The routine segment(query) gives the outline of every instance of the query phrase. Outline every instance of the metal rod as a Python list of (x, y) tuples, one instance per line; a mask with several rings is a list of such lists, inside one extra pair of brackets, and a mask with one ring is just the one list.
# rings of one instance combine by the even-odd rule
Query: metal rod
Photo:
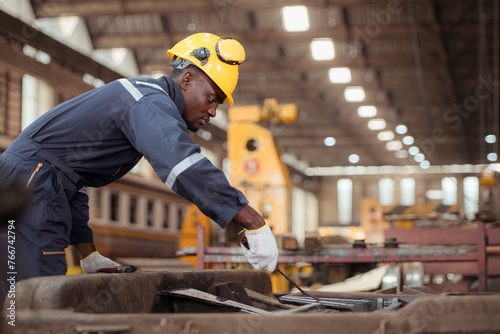
[(277, 271), (285, 278), (295, 287), (303, 294), (314, 299), (319, 302), (321, 302), (320, 298), (313, 296), (307, 293), (303, 290), (294, 282), (288, 277), (278, 268), (276, 268), (276, 272)]

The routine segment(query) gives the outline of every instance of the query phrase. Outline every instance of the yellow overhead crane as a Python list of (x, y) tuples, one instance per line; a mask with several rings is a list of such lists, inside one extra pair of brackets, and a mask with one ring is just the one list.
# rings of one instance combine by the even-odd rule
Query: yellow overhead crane
[(275, 124), (289, 123), (295, 121), (297, 117), (297, 107), (293, 104), (280, 104), (274, 99), (265, 99), (263, 106), (242, 106), (229, 108), (228, 145), (228, 156), (230, 163), (230, 180), (232, 185), (242, 191), (248, 199), (252, 206), (256, 208), (268, 222), (274, 234), (290, 232), (290, 214), (291, 190), (292, 186), (288, 170), (282, 161), (279, 150), (276, 146), (270, 131), (256, 123), (264, 122)]

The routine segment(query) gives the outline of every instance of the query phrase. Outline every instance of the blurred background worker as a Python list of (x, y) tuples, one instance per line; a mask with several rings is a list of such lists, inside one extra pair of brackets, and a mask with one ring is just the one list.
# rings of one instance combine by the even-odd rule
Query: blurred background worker
[[(198, 206), (202, 212), (224, 228), (232, 221), (246, 229), (249, 250), (243, 246), (244, 254), (255, 268), (270, 271), (275, 269), (278, 251), (275, 240), (267, 223), (249, 204), (244, 195), (229, 184), (223, 172), (212, 165), (189, 136), (188, 130), (195, 131), (209, 123), (211, 117), (215, 117), (217, 107), (225, 101), (233, 107), (233, 94), (238, 78), (238, 65), (245, 60), (245, 52), (241, 44), (233, 39), (200, 32), (181, 41), (168, 51), (173, 69), (172, 74), (155, 79), (149, 78), (121, 79), (76, 97), (55, 107), (28, 126), (0, 157), (0, 165), (6, 177), (22, 181), (32, 192), (30, 205), (21, 218), (16, 221), (16, 258), (17, 280), (40, 276), (61, 275), (66, 274), (65, 248), (74, 245), (81, 259), (81, 267), (85, 273), (97, 272), (100, 268), (118, 267), (117, 263), (99, 254), (94, 247), (92, 230), (88, 227), (88, 198), (85, 187), (101, 187), (119, 179), (132, 169), (144, 155), (163, 182), (179, 195)], [(6, 247), (4, 232), (1, 247)]]

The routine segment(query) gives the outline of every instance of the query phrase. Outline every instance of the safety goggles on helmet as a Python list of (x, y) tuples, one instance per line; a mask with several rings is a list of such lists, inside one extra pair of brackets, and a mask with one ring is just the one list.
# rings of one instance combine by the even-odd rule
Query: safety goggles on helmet
[[(219, 60), (227, 64), (232, 65), (238, 65), (242, 63), (245, 59), (245, 55), (244, 50), (239, 42), (230, 37), (220, 37), (215, 44), (215, 52)], [(208, 62), (210, 54), (210, 50), (213, 46), (209, 48), (203, 47), (193, 50), (190, 55), (201, 61), (201, 66), (203, 66)]]

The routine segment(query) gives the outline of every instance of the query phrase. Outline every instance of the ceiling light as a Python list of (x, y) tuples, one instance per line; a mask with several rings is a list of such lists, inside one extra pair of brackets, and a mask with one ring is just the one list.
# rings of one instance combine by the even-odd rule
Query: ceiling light
[(376, 116), (377, 112), (377, 110), (375, 106), (360, 106), (358, 109), (358, 115), (361, 117), (372, 117)]
[(386, 143), (386, 148), (390, 151), (398, 151), (402, 149), (403, 145), (401, 141), (397, 140), (393, 140)]
[(349, 162), (353, 163), (357, 163), (361, 160), (360, 159), (359, 155), (355, 154), (351, 154), (348, 158)]
[(352, 87), (347, 87), (344, 92), (345, 97), (347, 101), (352, 102), (359, 102), (364, 100), (365, 98), (365, 93), (363, 87), (359, 86), (350, 86)]
[(336, 142), (335, 138), (331, 137), (326, 137), (324, 140), (324, 144), (327, 146), (334, 146)]
[(414, 160), (417, 162), (421, 162), (425, 160), (425, 158), (424, 154), (420, 153), (419, 153), (414, 156)]
[(377, 138), (382, 141), (388, 141), (394, 139), (394, 132), (390, 130), (385, 130), (387, 131), (382, 131), (378, 133)]
[(405, 150), (401, 150), (394, 152), (394, 155), (396, 158), (403, 159), (408, 157), (408, 152)]
[(488, 143), (495, 143), (496, 141), (496, 136), (494, 135), (488, 135), (485, 137), (485, 141)]
[(420, 162), (419, 166), (423, 169), (427, 169), (431, 166), (430, 165), (429, 161), (425, 160), (421, 162)]
[(410, 145), (414, 143), (414, 138), (411, 136), (405, 136), (402, 140), (403, 144), (408, 145)]
[(405, 125), (399, 124), (401, 125), (397, 125), (395, 129), (396, 133), (400, 134), (404, 134), (407, 133), (407, 127)]
[(286, 6), (282, 8), (282, 17), (283, 23), (285, 30), (290, 31), (305, 31), (309, 29), (308, 11), (306, 6)]
[(333, 40), (330, 38), (314, 38), (310, 45), (312, 56), (314, 60), (331, 60), (335, 58), (335, 54)]
[(329, 78), (332, 83), (349, 83), (351, 80), (351, 73), (349, 68), (345, 67), (342, 67), (338, 68), (330, 68), (329, 73)]
[(418, 147), (414, 146), (413, 146), (409, 148), (408, 151), (411, 155), (415, 155), (419, 153), (420, 151)]
[(497, 159), (497, 153), (490, 153), (487, 155), (487, 159), (490, 161), (496, 161)]
[(381, 130), (385, 128), (386, 127), (386, 123), (384, 119), (372, 119), (368, 121), (368, 128), (372, 130)]

